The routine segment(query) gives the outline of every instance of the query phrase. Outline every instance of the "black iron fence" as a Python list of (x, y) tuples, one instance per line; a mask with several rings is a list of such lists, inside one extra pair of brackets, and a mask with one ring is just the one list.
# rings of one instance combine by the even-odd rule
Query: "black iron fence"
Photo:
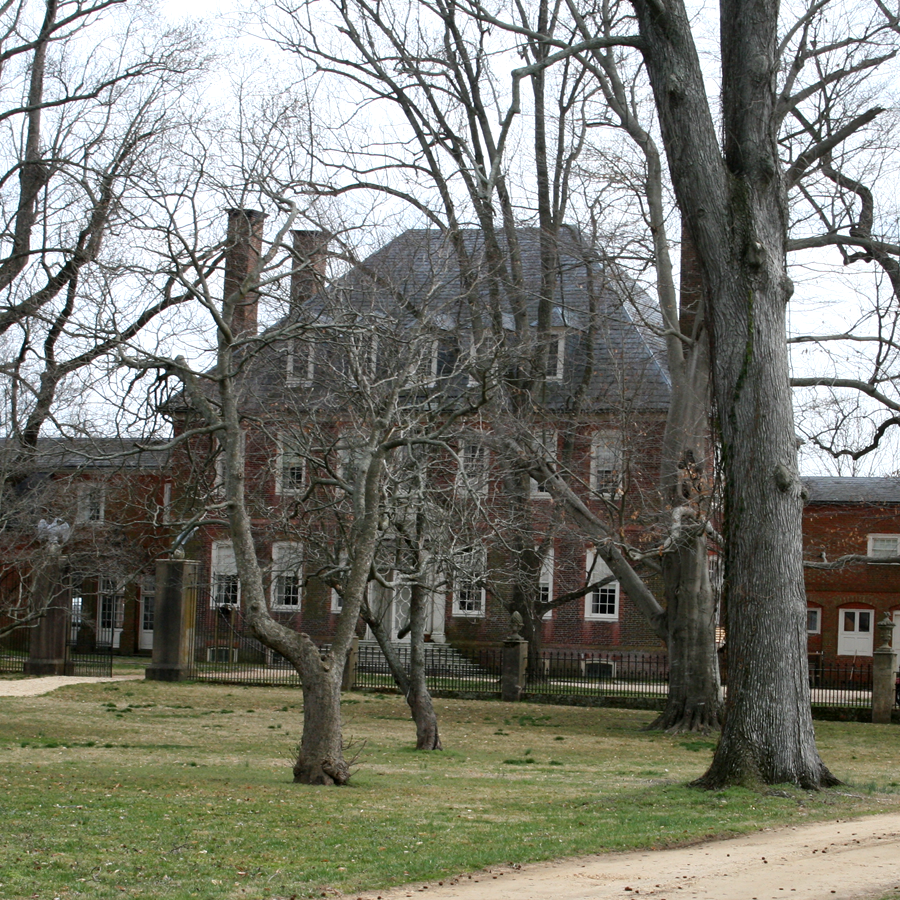
[(250, 634), (239, 608), (228, 606), (210, 608), (208, 596), (198, 596), (198, 607), (194, 635), (194, 650), (189, 677), (201, 681), (265, 685), (301, 685), (297, 673), (285, 658), (263, 645)]
[[(525, 699), (582, 698), (592, 701), (626, 703), (635, 702), (655, 707), (663, 705), (668, 693), (669, 668), (666, 654), (544, 650), (526, 674)], [(210, 608), (207, 598), (199, 598), (190, 678), (210, 682), (299, 686), (299, 676), (285, 658), (261, 644), (249, 632), (239, 609), (228, 606)], [(425, 650), (426, 681), (431, 691), (499, 697), (503, 650), (500, 646), (461, 651), (445, 644), (427, 644)], [(826, 667), (820, 661), (810, 667), (811, 700), (814, 707), (870, 708), (872, 703), (872, 661), (856, 661)], [(395, 690), (395, 685), (386, 660), (375, 642), (360, 642), (352, 683), (358, 689)], [(409, 668), (409, 644), (394, 645), (402, 667)]]
[(31, 630), (26, 628), (19, 628), (0, 638), (0, 674), (20, 674), (24, 671), (24, 667), (29, 655)]
[(812, 706), (835, 707), (868, 708), (872, 707), (873, 667), (872, 661), (855, 661), (831, 665), (826, 665), (818, 661), (816, 665), (810, 665), (810, 679)]
[[(82, 636), (77, 642), (73, 640), (66, 643), (63, 669), (65, 675), (93, 677), (111, 677), (112, 671), (114, 649), (110, 643), (98, 643), (93, 638), (87, 639)], [(34, 629), (24, 626), (4, 636), (0, 641), (0, 674), (24, 674), (29, 655), (31, 639)]]
[(544, 650), (536, 665), (529, 668), (525, 694), (595, 697), (653, 700), (664, 702), (668, 692), (668, 657), (663, 654), (633, 653), (599, 653), (562, 650)]
[(92, 647), (83, 643), (67, 642), (66, 650), (65, 675), (72, 675), (94, 677), (111, 677), (113, 665), (114, 649), (111, 643), (95, 643)]
[[(447, 644), (425, 644), (424, 655), (426, 682), (430, 691), (486, 693), (499, 695), (503, 651), (499, 648), (483, 648), (466, 655)], [(358, 689), (393, 689), (395, 685), (386, 660), (379, 646), (373, 643), (361, 643), (358, 652), (354, 683)], [(410, 648), (408, 644), (399, 644), (394, 647), (400, 663), (408, 673), (410, 665)]]

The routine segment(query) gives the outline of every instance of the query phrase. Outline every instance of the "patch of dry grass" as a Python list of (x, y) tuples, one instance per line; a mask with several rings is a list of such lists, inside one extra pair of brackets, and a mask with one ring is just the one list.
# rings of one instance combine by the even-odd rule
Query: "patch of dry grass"
[(825, 760), (850, 786), (816, 795), (788, 788), (761, 794), (740, 790), (706, 793), (684, 787), (708, 765), (714, 742), (701, 737), (671, 737), (640, 730), (654, 715), (648, 712), (443, 700), (437, 701), (445, 752), (422, 755), (411, 749), (415, 735), (402, 700), (395, 696), (349, 694), (343, 703), (346, 738), (365, 745), (351, 786), (343, 789), (310, 788), (291, 784), (290, 753), (300, 734), (301, 696), (299, 690), (128, 682), (67, 687), (42, 698), (0, 698), (1, 871), (0, 896), (9, 900), (34, 897), (281, 898), (313, 896), (335, 889), (351, 892), (495, 865), (637, 847), (664, 846), (776, 824), (900, 808), (892, 759), (897, 733), (890, 727), (820, 722), (818, 730)]

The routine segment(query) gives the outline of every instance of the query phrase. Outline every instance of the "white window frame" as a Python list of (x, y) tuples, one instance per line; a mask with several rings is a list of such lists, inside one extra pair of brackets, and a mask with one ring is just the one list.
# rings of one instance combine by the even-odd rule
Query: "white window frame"
[[(884, 564), (891, 564), (896, 565), (899, 563), (893, 562), (882, 562), (882, 560), (900, 557), (900, 534), (869, 534), (867, 538), (867, 555), (874, 562)], [(882, 552), (890, 549), (891, 544), (893, 545), (892, 552)]]
[(141, 578), (140, 583), (141, 615), (141, 629), (147, 631), (153, 631), (155, 618), (155, 600), (156, 586), (155, 575), (147, 575)]
[[(210, 607), (214, 608), (230, 605), (240, 605), (241, 586), (232, 542), (227, 540), (213, 542), (211, 548), (210, 577)], [(226, 588), (231, 584), (235, 585), (233, 591)]]
[[(613, 581), (590, 591), (585, 595), (584, 618), (588, 621), (618, 621), (620, 609), (620, 585), (618, 581)], [(593, 548), (589, 548), (586, 553), (586, 577), (589, 583), (599, 581), (613, 574), (606, 564)], [(611, 599), (615, 612), (599, 612), (600, 607), (609, 605)], [(597, 608), (595, 612), (595, 603)]]
[(487, 493), (490, 469), (488, 449), (483, 443), (473, 440), (462, 442), (459, 449), (458, 458), (457, 487), (473, 495), (483, 496)]
[[(558, 433), (555, 429), (547, 428), (542, 428), (537, 436), (540, 443), (550, 458), (551, 462), (555, 462), (557, 458), (559, 439)], [(530, 492), (532, 497), (541, 498), (547, 498), (551, 497), (550, 492), (543, 490), (540, 483), (533, 478), (530, 478)]]
[[(275, 491), (277, 495), (286, 496), (295, 496), (302, 493), (305, 489), (306, 477), (306, 458), (298, 451), (287, 446), (289, 442), (280, 435), (277, 442), (275, 477)], [(300, 480), (298, 485), (295, 478), (285, 479), (285, 472), (288, 465), (293, 469), (300, 468)]]
[[(821, 633), (822, 612), (822, 607), (807, 606), (807, 634), (812, 635)], [(810, 627), (810, 616), (814, 614), (814, 622), (813, 627)]]
[[(623, 457), (621, 433), (612, 429), (601, 429), (592, 433), (590, 457), (590, 487), (591, 491), (604, 497), (612, 497), (620, 491), (622, 486)], [(601, 471), (605, 476), (601, 479)]]
[[(315, 380), (316, 356), (316, 344), (311, 342), (295, 340), (290, 343), (290, 347), (286, 361), (286, 377), (288, 385), (309, 384)], [(304, 350), (305, 360), (298, 363), (298, 355), (297, 348), (301, 346)]]
[(487, 556), (485, 548), (480, 547), (458, 554), (460, 565), (454, 576), (452, 611), (452, 616), (460, 618), (484, 618), (486, 610), (486, 560)]
[[(546, 381), (562, 381), (564, 375), (565, 367), (566, 329), (552, 328), (549, 333), (547, 341), (548, 349), (547, 370), (545, 374)], [(555, 350), (556, 366), (553, 372), (549, 371), (552, 358), (550, 351), (550, 346), (555, 344)]]
[[(554, 548), (550, 546), (543, 560), (541, 570), (539, 576), (539, 590), (541, 602), (547, 602), (552, 601), (554, 594), (554, 585), (555, 553)], [(553, 610), (549, 608), (542, 617), (542, 621), (547, 621), (551, 619)]]
[[(270, 594), (270, 605), (272, 609), (295, 611), (300, 611), (303, 600), (303, 566), (302, 545), (297, 542), (283, 541), (275, 541), (272, 546), (272, 560)], [(296, 595), (296, 602), (285, 603), (283, 599), (286, 593), (285, 578), (295, 579), (293, 589)]]
[[(858, 608), (840, 607), (838, 611), (838, 637), (837, 656), (873, 656), (874, 643), (875, 613), (874, 608)], [(847, 628), (847, 624), (851, 624), (852, 628)]]
[(78, 486), (76, 520), (77, 524), (94, 525), (102, 525), (105, 521), (106, 490), (105, 485), (94, 483), (83, 483)]

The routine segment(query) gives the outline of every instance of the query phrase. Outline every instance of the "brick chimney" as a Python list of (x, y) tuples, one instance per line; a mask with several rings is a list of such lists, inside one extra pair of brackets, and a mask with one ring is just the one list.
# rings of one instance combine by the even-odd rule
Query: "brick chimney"
[[(229, 209), (224, 281), (224, 297), (227, 301), (239, 294), (246, 278), (253, 273), (260, 260), (265, 213), (257, 210)], [(236, 337), (254, 335), (257, 330), (258, 289), (254, 287), (236, 301), (231, 318), (232, 333)]]
[(293, 230), (293, 252), (291, 286), (291, 308), (296, 309), (320, 291), (326, 276), (329, 237), (327, 233), (319, 230)]

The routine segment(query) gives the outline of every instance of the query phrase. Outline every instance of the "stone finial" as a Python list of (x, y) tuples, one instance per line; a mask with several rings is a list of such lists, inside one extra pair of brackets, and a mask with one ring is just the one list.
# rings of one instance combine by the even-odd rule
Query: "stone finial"
[(511, 615), (511, 631), (505, 640), (523, 640), (521, 633), (521, 631), (524, 625), (524, 621), (521, 615), (518, 611), (514, 611)]

